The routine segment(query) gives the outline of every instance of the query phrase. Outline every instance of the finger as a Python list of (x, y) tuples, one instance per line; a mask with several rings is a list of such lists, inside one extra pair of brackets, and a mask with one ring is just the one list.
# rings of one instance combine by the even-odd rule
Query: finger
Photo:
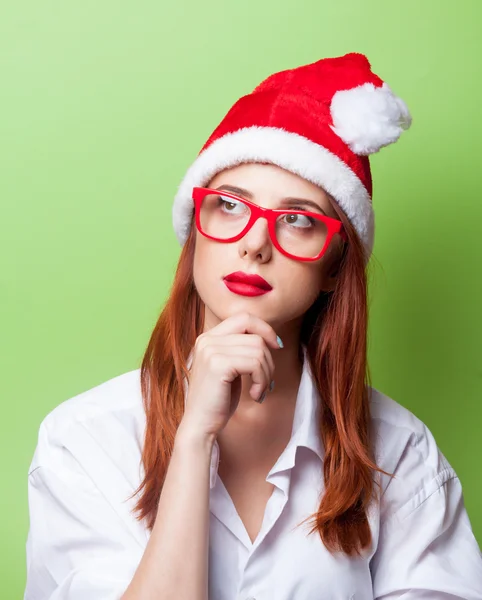
[(258, 358), (251, 356), (235, 355), (228, 355), (224, 352), (213, 354), (211, 357), (214, 370), (218, 369), (222, 372), (227, 383), (232, 383), (238, 377), (244, 375), (250, 375), (254, 385), (257, 385), (260, 391), (267, 387), (269, 383), (268, 378)]
[(252, 333), (261, 335), (268, 345), (278, 350), (280, 347), (277, 341), (277, 335), (274, 329), (267, 322), (252, 314), (247, 312), (242, 312), (227, 318), (207, 332), (211, 335), (224, 335), (232, 333)]
[(274, 375), (275, 364), (271, 353), (265, 342), (264, 338), (256, 334), (232, 334), (221, 337), (216, 336), (215, 345), (224, 347), (235, 348), (247, 347), (250, 348), (262, 347), (265, 352), (266, 359), (268, 363), (271, 375)]
[(249, 393), (254, 399), (258, 399), (263, 391), (268, 388), (274, 376), (274, 364), (272, 368), (269, 361), (272, 358), (269, 349), (265, 346), (261, 347), (249, 345), (243, 345), (237, 346), (224, 344), (216, 346), (210, 350), (216, 354), (223, 354), (232, 357), (240, 356), (257, 358), (265, 375), (265, 379), (261, 385), (255, 382), (252, 374), (250, 374), (253, 382), (250, 388)]

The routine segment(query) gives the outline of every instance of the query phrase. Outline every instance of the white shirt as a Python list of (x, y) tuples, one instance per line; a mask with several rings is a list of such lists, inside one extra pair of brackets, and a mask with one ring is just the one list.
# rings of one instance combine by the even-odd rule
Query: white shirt
[[(308, 526), (294, 527), (317, 510), (323, 486), (323, 447), (316, 428), (320, 400), (306, 359), (297, 398), (291, 439), (265, 479), (274, 485), (258, 536), (252, 544), (231, 499), (217, 473), (219, 446), (215, 442), (211, 464), (209, 573), (209, 600), (429, 600), (482, 600), (482, 556), (465, 509), (460, 479), (439, 449), (429, 429), (415, 415), (373, 387), (370, 403), (377, 465), (397, 477), (380, 476), (384, 492), (381, 510), (373, 504), (369, 516), (374, 543), (360, 558), (329, 554), (317, 533), (307, 536)], [(28, 474), (30, 527), (26, 543), (27, 581), (24, 600), (118, 600), (131, 581), (151, 534), (130, 512), (136, 498), (126, 501), (140, 483), (143, 473), (141, 454), (145, 421), (140, 388), (140, 368), (120, 375), (60, 404), (44, 418), (39, 429), (38, 442)]]

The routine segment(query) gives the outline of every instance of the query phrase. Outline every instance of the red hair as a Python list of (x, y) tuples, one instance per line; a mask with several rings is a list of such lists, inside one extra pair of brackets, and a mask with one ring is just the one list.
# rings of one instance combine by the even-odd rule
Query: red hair
[[(367, 277), (363, 246), (356, 232), (339, 206), (333, 200), (333, 206), (344, 225), (349, 239), (341, 254), (336, 287), (332, 292), (321, 294), (305, 314), (299, 338), (307, 346), (307, 356), (323, 406), (320, 416), (319, 430), (325, 451), (323, 468), (325, 491), (316, 513), (310, 516), (313, 526), (309, 534), (318, 531), (322, 541), (330, 552), (341, 551), (351, 556), (368, 547), (372, 540), (367, 514), (367, 509), (378, 483), (372, 479), (372, 470), (391, 476), (377, 466), (372, 457), (369, 398), (370, 374), (367, 362), (367, 336), (368, 314)], [(147, 527), (152, 530), (156, 517), (159, 498), (173, 449), (176, 432), (184, 413), (184, 378), (189, 377), (186, 362), (197, 337), (203, 330), (203, 304), (194, 286), (192, 265), (194, 256), (196, 227), (192, 224), (189, 236), (182, 249), (169, 297), (151, 335), (141, 366), (141, 387), (146, 418), (146, 427), (142, 458), (145, 474), (144, 479), (133, 495), (142, 490), (142, 494), (133, 510), (138, 513), (137, 520), (146, 519)]]

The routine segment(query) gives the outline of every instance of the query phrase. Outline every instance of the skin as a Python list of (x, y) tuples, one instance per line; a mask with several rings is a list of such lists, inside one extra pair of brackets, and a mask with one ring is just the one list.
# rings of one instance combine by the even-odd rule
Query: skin
[[(336, 234), (324, 255), (317, 261), (298, 261), (284, 255), (271, 243), (266, 219), (258, 219), (244, 237), (233, 243), (221, 243), (207, 238), (196, 230), (196, 236), (193, 271), (195, 285), (205, 307), (205, 332), (236, 312), (248, 311), (269, 323), (283, 340), (284, 348), (278, 351), (271, 351), (275, 365), (275, 388), (260, 406), (248, 393), (252, 383), (251, 377), (243, 375), (241, 398), (237, 409), (230, 422), (264, 429), (269, 424), (275, 428), (286, 415), (292, 416), (302, 371), (298, 353), (300, 329), (303, 317), (321, 291), (333, 291), (336, 281), (337, 271), (343, 240)], [(339, 219), (328, 193), (316, 185), (278, 166), (264, 163), (244, 163), (218, 173), (206, 186), (212, 188), (227, 185), (240, 187), (251, 192), (253, 202), (264, 207), (280, 209), (279, 199), (289, 196), (315, 201), (328, 216)], [(225, 285), (222, 278), (237, 270), (258, 274), (268, 281), (273, 288), (268, 294), (256, 297), (248, 297), (234, 294)]]
[[(337, 235), (325, 255), (317, 262), (301, 262), (286, 257), (273, 246), (269, 237), (266, 220), (260, 218), (243, 238), (233, 243), (222, 243), (207, 239), (196, 230), (194, 261), (194, 282), (205, 308), (205, 332), (239, 311), (249, 312), (269, 323), (284, 341), (284, 349), (270, 350), (275, 364), (275, 389), (260, 406), (250, 395), (251, 376), (242, 377), (241, 397), (236, 410), (226, 426), (217, 437), (220, 449), (219, 475), (252, 542), (256, 539), (262, 523), (266, 504), (275, 486), (267, 481), (267, 475), (290, 438), (302, 367), (298, 359), (299, 333), (303, 315), (322, 290), (332, 290), (336, 281), (334, 270), (342, 241)], [(208, 476), (213, 443), (207, 436), (182, 435), (182, 422), (159, 501), (157, 517), (145, 552), (131, 584), (123, 596), (124, 600), (144, 597), (207, 598), (208, 580), (209, 499)], [(272, 165), (249, 163), (218, 173), (206, 186), (211, 187), (228, 184), (248, 189), (253, 195), (253, 201), (264, 207), (277, 208), (280, 197), (291, 196), (313, 200), (331, 216), (337, 218), (328, 195), (320, 188), (291, 173)], [(245, 297), (231, 293), (223, 282), (223, 277), (236, 270), (259, 273), (274, 287), (268, 294), (257, 297)]]

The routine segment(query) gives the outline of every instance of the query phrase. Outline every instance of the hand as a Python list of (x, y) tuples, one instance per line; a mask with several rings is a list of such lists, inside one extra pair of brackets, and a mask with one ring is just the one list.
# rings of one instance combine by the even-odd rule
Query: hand
[(229, 317), (208, 331), (198, 336), (193, 350), (185, 412), (182, 421), (183, 428), (192, 430), (202, 435), (217, 435), (226, 425), (238, 406), (241, 392), (241, 375), (249, 374), (253, 382), (249, 392), (254, 400), (258, 400), (274, 378), (274, 362), (269, 348), (280, 349), (275, 330), (265, 321), (249, 313), (242, 312)]

